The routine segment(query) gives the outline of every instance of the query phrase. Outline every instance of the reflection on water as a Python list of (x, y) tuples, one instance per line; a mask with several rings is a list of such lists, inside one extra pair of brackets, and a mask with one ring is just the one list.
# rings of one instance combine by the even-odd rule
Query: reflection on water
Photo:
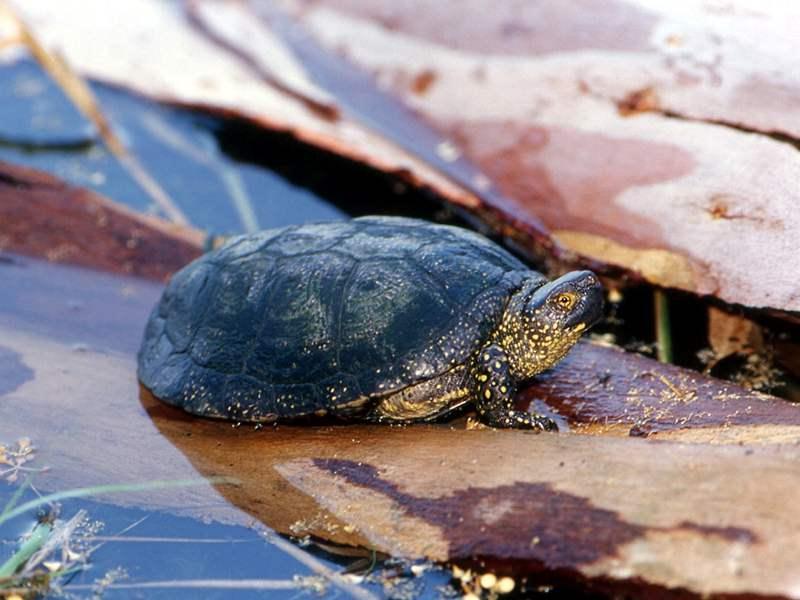
[[(309, 192), (266, 170), (238, 163), (220, 152), (211, 128), (216, 121), (200, 114), (155, 104), (110, 87), (96, 84), (94, 89), (101, 104), (120, 135), (156, 179), (173, 198), (195, 226), (219, 234), (239, 233), (253, 227), (266, 228), (307, 221), (345, 218), (345, 213)], [(95, 190), (142, 212), (157, 212), (151, 201), (101, 144), (84, 145), (93, 139), (84, 133), (92, 128), (64, 99), (35, 64), (23, 61), (0, 68), (0, 90), (4, 90), (0, 124), (0, 159), (45, 170), (69, 182)], [(243, 208), (236, 199), (243, 195), (249, 198), (250, 208)]]
[[(106, 85), (94, 84), (93, 89), (119, 134), (196, 227), (221, 235), (307, 222), (339, 219), (366, 214), (398, 214), (450, 221), (454, 218), (429, 195), (411, 188), (370, 169), (294, 141), (286, 136), (267, 132), (234, 119), (216, 119), (200, 113), (159, 105)], [(72, 108), (34, 63), (22, 61), (0, 67), (0, 118), (0, 159), (45, 170), (73, 184), (93, 189), (140, 212), (159, 213), (156, 207), (107, 150), (90, 135), (91, 125)]]

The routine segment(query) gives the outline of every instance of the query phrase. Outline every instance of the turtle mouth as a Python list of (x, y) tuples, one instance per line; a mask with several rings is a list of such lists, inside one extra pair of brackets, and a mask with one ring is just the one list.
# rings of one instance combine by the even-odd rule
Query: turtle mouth
[(579, 334), (583, 332), (583, 331), (587, 329), (587, 324), (583, 322), (581, 322), (571, 328), (570, 329), (570, 333), (573, 334)]
[(569, 347), (575, 344), (588, 329), (592, 325), (582, 322), (564, 329), (564, 343)]

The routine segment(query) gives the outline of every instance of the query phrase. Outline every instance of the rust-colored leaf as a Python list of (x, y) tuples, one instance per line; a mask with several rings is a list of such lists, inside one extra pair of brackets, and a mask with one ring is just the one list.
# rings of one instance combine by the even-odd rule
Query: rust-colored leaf
[(55, 262), (67, 262), (120, 273), (126, 273), (162, 280), (200, 254), (203, 238), (200, 232), (141, 215), (88, 190), (71, 186), (42, 172), (0, 162), (0, 249), (42, 257)]
[[(529, 3), (502, 1), (489, 12), (480, 1), (428, 3), (361, 0), (321, 0), (310, 5), (296, 0), (282, 2), (320, 43), (374, 76), (378, 85), (400, 99), (451, 138), (453, 151), (473, 160), (524, 216), (540, 218), (562, 245), (597, 263), (620, 267), (652, 283), (715, 296), (727, 302), (786, 311), (800, 311), (800, 298), (794, 270), (795, 241), (800, 233), (795, 182), (800, 178), (800, 160), (795, 143), (800, 137), (800, 80), (786, 51), (797, 35), (788, 23), (799, 17), (796, 7), (768, 6), (755, 13), (736, 1), (719, 8), (624, 0), (580, 6), (556, 1)], [(437, 73), (421, 95), (415, 85), (416, 73)], [(255, 16), (266, 14), (260, 3), (248, 3)], [(742, 129), (783, 135), (755, 135)], [(265, 28), (274, 25), (265, 15)]]
[(716, 443), (769, 443), (792, 442), (799, 439), (800, 406), (686, 369), (656, 361), (615, 348), (582, 342), (554, 369), (540, 376), (522, 395), (525, 402), (542, 402), (564, 418), (575, 431), (583, 433), (636, 436), (653, 436), (658, 438)]

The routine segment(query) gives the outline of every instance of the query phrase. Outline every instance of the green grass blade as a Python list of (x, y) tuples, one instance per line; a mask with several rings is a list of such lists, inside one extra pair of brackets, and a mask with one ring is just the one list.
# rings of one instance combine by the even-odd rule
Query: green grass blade
[(2, 522), (5, 515), (9, 513), (17, 503), (24, 492), (30, 485), (30, 481), (31, 479), (29, 475), (15, 491), (5, 506), (0, 514), (0, 522)]
[(126, 493), (168, 488), (196, 486), (206, 484), (231, 483), (235, 480), (228, 478), (212, 478), (210, 479), (160, 480), (127, 484), (112, 484), (73, 489), (47, 495), (25, 503), (5, 513), (0, 516), (0, 525), (7, 521), (46, 504), (68, 499), (118, 493)]
[(33, 554), (39, 550), (49, 537), (53, 528), (49, 523), (39, 523), (33, 530), (30, 536), (10, 558), (0, 566), (0, 580), (12, 577), (17, 571)]
[(663, 290), (655, 290), (654, 295), (654, 302), (656, 325), (657, 359), (663, 363), (673, 363), (673, 353), (671, 333), (670, 315), (667, 296)]

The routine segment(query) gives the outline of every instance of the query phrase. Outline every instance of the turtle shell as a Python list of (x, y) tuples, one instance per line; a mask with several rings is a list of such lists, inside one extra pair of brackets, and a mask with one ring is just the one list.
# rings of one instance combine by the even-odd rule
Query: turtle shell
[(467, 361), (498, 323), (508, 299), (526, 277), (537, 276), (506, 251), (480, 235), (459, 228), (403, 218), (367, 217), (349, 221), (296, 226), (237, 237), (222, 247), (199, 258), (174, 275), (149, 319), (139, 355), (139, 379), (157, 397), (197, 415), (252, 421), (270, 420), (344, 409), (438, 375)]

